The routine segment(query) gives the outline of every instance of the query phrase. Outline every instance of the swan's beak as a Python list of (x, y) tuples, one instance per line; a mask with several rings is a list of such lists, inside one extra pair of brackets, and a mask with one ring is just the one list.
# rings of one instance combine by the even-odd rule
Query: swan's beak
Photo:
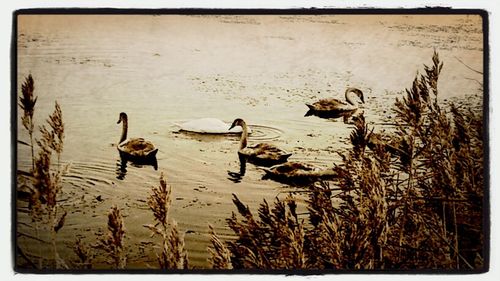
[(118, 125), (121, 121), (121, 117), (117, 122)]
[(235, 126), (235, 124), (233, 123), (228, 130), (230, 130), (234, 128)]

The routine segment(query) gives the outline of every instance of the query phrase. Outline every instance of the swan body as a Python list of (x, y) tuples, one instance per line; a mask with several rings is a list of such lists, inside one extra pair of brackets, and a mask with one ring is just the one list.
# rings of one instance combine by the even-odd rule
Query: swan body
[(329, 98), (331, 99), (322, 99), (312, 104), (306, 104), (309, 109), (305, 116), (316, 115), (320, 116), (320, 117), (324, 116), (327, 118), (334, 118), (343, 116), (348, 113), (354, 111), (358, 109), (360, 105), (364, 103), (364, 96), (362, 91), (356, 88), (350, 88), (346, 88), (345, 95), (346, 102), (340, 101), (337, 99)]
[[(192, 120), (179, 124), (175, 124), (181, 129), (179, 130), (183, 131), (206, 134), (234, 134), (242, 132), (242, 128), (236, 127), (228, 130), (229, 124), (223, 121), (215, 118), (201, 118), (199, 119)], [(250, 128), (248, 133), (252, 133), (251, 132)]]
[(394, 156), (394, 155), (398, 155), (401, 157), (409, 157), (407, 153), (401, 149), (400, 144), (396, 141), (390, 139), (386, 139), (382, 134), (372, 132), (369, 136), (367, 146), (373, 151), (375, 151), (379, 149), (382, 149), (390, 153)]
[(260, 143), (254, 146), (247, 146), (248, 131), (248, 127), (243, 119), (236, 118), (229, 129), (233, 129), (234, 127), (239, 126), (242, 128), (240, 143), (240, 147), (238, 152), (240, 159), (243, 158), (257, 165), (270, 166), (281, 163), (286, 162), (292, 154), (285, 151), (273, 145), (265, 143)]
[(121, 123), (123, 124), (121, 137), (117, 147), (121, 155), (132, 159), (143, 160), (149, 159), (155, 157), (158, 150), (153, 143), (142, 138), (131, 138), (127, 139), (128, 123), (128, 118), (126, 113), (122, 112), (119, 117), (117, 124)]
[(317, 167), (310, 164), (297, 162), (288, 162), (282, 164), (276, 165), (269, 168), (262, 168), (266, 174), (264, 178), (268, 178), (273, 179), (277, 181), (290, 184), (291, 183), (300, 185), (305, 184), (309, 184), (321, 179), (331, 179), (336, 177), (337, 173), (332, 169), (321, 169)]

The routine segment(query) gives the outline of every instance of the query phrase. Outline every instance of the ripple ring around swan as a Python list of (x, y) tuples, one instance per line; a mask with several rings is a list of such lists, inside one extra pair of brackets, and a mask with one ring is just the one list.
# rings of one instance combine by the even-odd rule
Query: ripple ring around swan
[(249, 139), (254, 140), (264, 141), (273, 140), (279, 139), (283, 133), (283, 130), (274, 127), (261, 125), (250, 125), (248, 126), (252, 129), (252, 133), (249, 135)]
[[(249, 135), (249, 140), (262, 141), (268, 141), (275, 140), (280, 138), (284, 131), (278, 128), (269, 126), (261, 125), (255, 125), (249, 124), (248, 126), (252, 131)], [(172, 132), (177, 133), (181, 133), (187, 136), (195, 136), (198, 138), (216, 139), (228, 137), (233, 138), (233, 137), (239, 139), (240, 134), (218, 134), (200, 133), (190, 132), (179, 130), (177, 125), (173, 125)]]

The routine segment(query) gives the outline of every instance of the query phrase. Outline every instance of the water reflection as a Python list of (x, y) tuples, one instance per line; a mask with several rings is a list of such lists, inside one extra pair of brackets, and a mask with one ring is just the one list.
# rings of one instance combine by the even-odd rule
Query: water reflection
[(158, 170), (158, 162), (156, 158), (156, 157), (146, 159), (142, 160), (126, 158), (128, 157), (121, 155), (119, 160), (117, 160), (116, 174), (116, 178), (120, 180), (124, 180), (127, 173), (127, 165), (129, 161), (131, 165), (135, 167), (141, 168), (144, 166), (151, 166), (155, 169), (153, 170)]
[(122, 160), (124, 159), (119, 159), (118, 161), (117, 159), (116, 170), (116, 178), (120, 180), (122, 180), (124, 179), (127, 172), (127, 161)]
[(240, 164), (240, 168), (239, 172), (227, 171), (229, 176), (228, 179), (234, 182), (235, 183), (240, 183), (242, 180), (246, 172), (246, 164), (247, 160), (246, 157), (241, 156), (243, 155), (238, 154), (239, 156)]

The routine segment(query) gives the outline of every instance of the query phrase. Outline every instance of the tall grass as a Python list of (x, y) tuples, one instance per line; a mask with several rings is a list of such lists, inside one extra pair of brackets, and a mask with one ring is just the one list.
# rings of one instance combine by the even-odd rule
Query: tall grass
[(208, 261), (211, 265), (213, 269), (233, 269), (231, 261), (231, 253), (223, 241), (220, 240), (213, 227), (209, 224), (210, 243), (211, 241), (212, 247), (207, 248), (210, 256)]
[(227, 223), (237, 236), (235, 241), (226, 242), (227, 246), (221, 245), (220, 240), (212, 229), (211, 238), (212, 246), (209, 250), (211, 257), (212, 267), (219, 269), (240, 268), (265, 269), (298, 269), (306, 267), (304, 236), (304, 221), (298, 218), (296, 210), (296, 204), (292, 197), (288, 197), (283, 201), (277, 198), (272, 209), (265, 200), (261, 205), (258, 212), (259, 220), (254, 217), (249, 208), (240, 201), (237, 196), (233, 194), (233, 201), (242, 217), (240, 220), (234, 212), (231, 218), (227, 218)]
[(22, 85), (22, 89), (21, 91), (22, 95), (20, 97), (19, 105), (23, 111), (23, 115), (21, 118), (23, 126), (27, 130), (30, 137), (30, 144), (32, 160), (32, 170), (34, 170), (34, 145), (33, 141), (34, 125), (34, 121), (33, 119), (37, 98), (34, 94), (34, 82), (33, 78), (30, 74), (25, 80)]
[(108, 230), (106, 235), (98, 240), (98, 243), (94, 246), (95, 248), (103, 251), (108, 256), (107, 263), (112, 264), (115, 269), (125, 269), (127, 261), (126, 249), (124, 241), (126, 232), (125, 228), (124, 221), (119, 208), (115, 205), (110, 208), (108, 215), (108, 221), (107, 226)]
[(75, 263), (75, 267), (77, 268), (84, 269), (92, 269), (92, 262), (95, 256), (95, 254), (92, 247), (86, 244), (79, 238), (77, 238), (74, 245), (73, 250), (76, 255), (78, 259)]
[(306, 205), (308, 212), (308, 221), (304, 223), (295, 213), (296, 205), (294, 198), (286, 198), (286, 203), (277, 199), (271, 208), (264, 200), (256, 217), (235, 195), (233, 200), (239, 215), (234, 214), (226, 221), (236, 236), (236, 240), (222, 243), (212, 232), (211, 262), (214, 268), (223, 268), (228, 264), (235, 268), (281, 269), (285, 268), (372, 270), (379, 269), (394, 269), (398, 270), (425, 269), (469, 270), (484, 268), (484, 234), (483, 218), (484, 182), (482, 117), (469, 110), (460, 109), (452, 103), (443, 109), (438, 98), (438, 78), (444, 66), (435, 52), (430, 66), (424, 66), (424, 74), (418, 74), (410, 88), (406, 90), (404, 96), (395, 100), (396, 130), (382, 135), (369, 128), (363, 116), (357, 119), (350, 137), (352, 148), (334, 168), (338, 175), (333, 181), (311, 185)]
[(157, 260), (161, 269), (188, 269), (188, 256), (185, 247), (184, 238), (179, 232), (176, 221), (169, 222), (169, 211), (171, 207), (172, 197), (172, 191), (171, 187), (167, 182), (162, 172), (160, 179), (160, 185), (152, 188), (152, 192), (148, 199), (148, 204), (154, 216), (155, 224), (143, 225), (147, 228), (151, 230), (153, 236), (161, 236), (161, 253), (157, 254)]
[[(62, 111), (56, 100), (54, 111), (47, 120), (48, 128), (44, 125), (40, 126), (41, 138), (36, 140), (38, 147), (38, 154), (35, 156), (33, 141), (34, 127), (34, 122), (33, 118), (37, 99), (34, 94), (34, 80), (30, 74), (23, 84), (19, 104), (23, 112), (22, 121), (24, 128), (29, 132), (32, 158), (31, 184), (27, 185), (30, 191), (29, 204), (30, 215), (34, 224), (37, 241), (40, 241), (40, 231), (48, 231), (50, 234), (50, 238), (52, 250), (52, 259), (54, 263), (53, 267), (58, 268), (67, 268), (66, 263), (59, 256), (56, 243), (56, 237), (57, 233), (64, 225), (67, 212), (59, 206), (57, 200), (62, 188), (62, 175), (66, 171), (66, 167), (61, 167), (60, 162), (61, 154), (63, 150), (64, 136), (64, 125), (62, 115)], [(38, 268), (44, 268), (43, 259), (41, 252), (42, 246), (39, 244), (38, 263)], [(52, 166), (52, 157), (54, 152), (58, 157), (57, 167)]]

